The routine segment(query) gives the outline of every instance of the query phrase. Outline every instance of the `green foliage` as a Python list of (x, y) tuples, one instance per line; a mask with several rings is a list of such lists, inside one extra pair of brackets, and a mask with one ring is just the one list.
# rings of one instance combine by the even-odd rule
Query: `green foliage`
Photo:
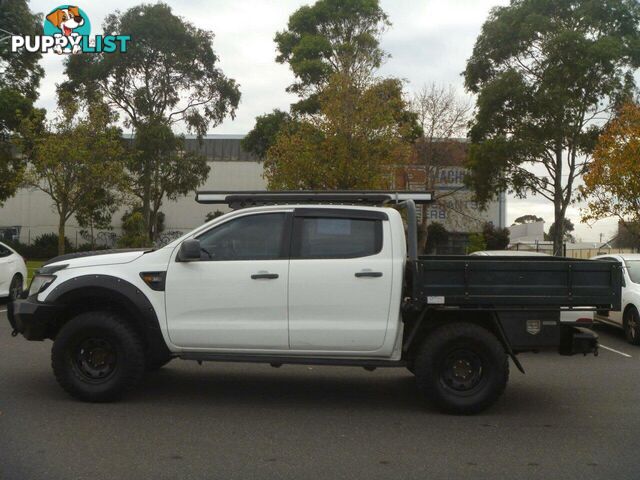
[(170, 7), (163, 3), (137, 5), (122, 13), (117, 12), (107, 17), (103, 26), (105, 32), (126, 32), (132, 38), (127, 53), (117, 53), (70, 56), (66, 63), (66, 72), (70, 79), (59, 88), (68, 92), (81, 92), (86, 99), (96, 96), (103, 98), (124, 115), (124, 123), (133, 129), (135, 136), (134, 149), (126, 159), (130, 192), (136, 201), (142, 203), (142, 215), (150, 242), (155, 239), (158, 232), (154, 230), (157, 214), (164, 198), (173, 200), (194, 190), (206, 180), (209, 170), (204, 158), (183, 151), (183, 137), (173, 135), (172, 125), (181, 121), (191, 130), (202, 136), (208, 128), (218, 126), (228, 114), (233, 117), (240, 99), (240, 91), (235, 81), (226, 77), (217, 66), (218, 58), (212, 49), (213, 33), (196, 27), (173, 13)]
[[(20, 148), (29, 160), (29, 167), (25, 175), (26, 184), (39, 189), (50, 197), (58, 215), (58, 235), (61, 240), (64, 236), (66, 222), (77, 213), (90, 215), (92, 207), (98, 208), (104, 200), (104, 192), (122, 188), (123, 176), (123, 164), (121, 160), (123, 149), (120, 129), (111, 125), (112, 118), (105, 104), (89, 104), (80, 112), (75, 101), (71, 101), (63, 95), (59, 99), (59, 113), (57, 118), (50, 126), (29, 118), (22, 122), (21, 131)], [(60, 240), (58, 253), (62, 255), (65, 251), (65, 244)]]
[(117, 244), (119, 248), (129, 248), (150, 247), (152, 244), (147, 233), (146, 223), (140, 209), (130, 212), (126, 212), (122, 218), (122, 235), (118, 240)]
[(469, 254), (474, 252), (479, 251), (487, 250), (487, 246), (484, 237), (481, 233), (473, 233), (468, 236), (467, 253)]
[(210, 170), (205, 157), (184, 150), (184, 137), (175, 135), (166, 122), (159, 121), (139, 126), (134, 140), (133, 149), (127, 159), (127, 181), (128, 189), (135, 199), (141, 206), (141, 213), (147, 227), (147, 234), (150, 241), (155, 241), (159, 232), (157, 228), (157, 217), (164, 199), (175, 200), (193, 191), (205, 182)]
[(319, 105), (314, 97), (326, 84), (332, 75), (337, 73), (348, 76), (355, 85), (368, 80), (373, 70), (379, 67), (386, 55), (379, 45), (379, 36), (390, 23), (386, 14), (380, 7), (378, 0), (318, 0), (314, 4), (301, 7), (290, 16), (287, 29), (276, 34), (275, 39), (278, 52), (276, 61), (280, 63), (288, 63), (297, 81), (287, 89), (297, 94), (304, 99), (293, 110), (301, 112), (316, 112)]
[(217, 66), (218, 58), (212, 48), (213, 32), (200, 29), (173, 13), (170, 7), (163, 3), (136, 5), (123, 13), (117, 12), (108, 16), (103, 25), (104, 32), (126, 32), (131, 39), (126, 53), (115, 53), (69, 56), (65, 65), (70, 81), (63, 84), (62, 88), (72, 92), (82, 91), (85, 96), (100, 95), (125, 114), (125, 123), (136, 130), (141, 125), (154, 123), (159, 119), (172, 123), (184, 121), (189, 128), (201, 135), (205, 134), (208, 127), (217, 125), (228, 115), (233, 115), (240, 99), (240, 92), (234, 80), (227, 78)]
[(515, 219), (513, 225), (524, 224), (539, 222), (545, 221), (544, 220), (544, 219), (533, 214), (526, 214)]
[(242, 148), (254, 154), (261, 159), (264, 159), (268, 150), (274, 143), (279, 132), (284, 129), (286, 125), (290, 125), (293, 121), (291, 115), (287, 112), (276, 109), (271, 113), (256, 117), (256, 123), (253, 128), (241, 142)]
[(506, 228), (497, 228), (491, 223), (488, 222), (483, 225), (482, 234), (487, 250), (505, 250), (509, 244), (510, 238), (510, 231)]
[[(569, 219), (565, 218), (563, 222), (564, 226), (561, 233), (559, 234), (564, 242), (574, 242), (575, 239), (572, 233), (575, 229), (573, 222)], [(552, 223), (547, 233), (544, 234), (544, 239), (548, 241), (553, 239), (555, 236), (556, 224)]]
[[(25, 162), (17, 153), (11, 139), (16, 136), (22, 118), (31, 114), (34, 102), (38, 96), (38, 86), (44, 74), (42, 67), (38, 63), (42, 54), (28, 52), (24, 49), (15, 53), (11, 52), (9, 38), (0, 42), (0, 205), (14, 194), (21, 182), (25, 166)], [(40, 15), (32, 14), (25, 0), (12, 0), (1, 5), (0, 12), (0, 37), (6, 36), (6, 32), (18, 35), (40, 35), (42, 31), (42, 19)]]
[[(31, 245), (24, 244), (18, 241), (10, 242), (5, 242), (26, 259), (41, 259), (48, 260), (58, 255), (59, 236), (54, 233), (45, 233), (35, 238), (35, 239)], [(68, 238), (64, 237), (65, 252), (69, 252), (73, 251), (72, 245)]]
[(406, 162), (410, 154), (409, 139), (415, 131), (415, 118), (407, 115), (407, 105), (403, 97), (401, 81), (391, 79), (378, 81), (363, 89), (353, 84), (347, 76), (334, 75), (319, 97), (321, 109), (317, 115), (299, 121), (295, 129), (281, 133), (273, 146), (269, 149), (265, 163), (265, 175), (271, 189), (368, 189), (385, 188), (389, 186), (391, 166)]
[(443, 224), (439, 222), (431, 222), (427, 227), (426, 251), (431, 253), (436, 251), (437, 245), (441, 243), (446, 242), (448, 238), (448, 232)]
[(225, 213), (221, 212), (223, 211), (217, 210), (213, 212), (208, 212), (205, 217), (205, 222), (208, 222), (223, 215)]
[[(553, 2), (534, 0), (513, 0), (509, 6), (494, 8), (483, 26), (464, 73), (466, 89), (478, 95), (476, 115), (469, 134), (473, 144), (470, 150), (468, 183), (474, 188), (478, 201), (484, 204), (502, 190), (507, 189), (521, 196), (529, 192), (541, 195), (555, 204), (555, 223), (562, 222), (568, 206), (574, 199), (574, 182), (584, 171), (599, 131), (593, 120), (610, 114), (612, 107), (628, 96), (635, 87), (633, 73), (640, 65), (640, 4), (635, 0), (558, 0)], [(534, 164), (546, 172), (544, 177), (533, 174), (529, 169)], [(555, 252), (561, 254), (561, 237), (555, 236), (554, 245)]]

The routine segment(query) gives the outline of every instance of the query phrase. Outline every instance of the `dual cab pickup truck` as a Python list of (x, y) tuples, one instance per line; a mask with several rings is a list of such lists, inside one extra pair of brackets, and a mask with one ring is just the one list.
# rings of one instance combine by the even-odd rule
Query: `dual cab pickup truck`
[[(468, 414), (480, 411), (494, 403), (507, 386), (510, 359), (522, 370), (517, 353), (553, 349), (564, 355), (597, 353), (597, 336), (576, 324), (559, 323), (560, 310), (575, 308), (614, 310), (620, 309), (621, 266), (614, 262), (535, 257), (417, 256), (415, 203), (430, 201), (429, 193), (387, 192), (200, 192), (197, 200), (202, 203), (226, 203), (236, 210), (211, 221), (160, 249), (69, 255), (55, 258), (38, 271), (25, 297), (9, 305), (9, 320), (15, 332), (30, 340), (53, 339), (52, 367), (59, 384), (71, 395), (82, 400), (99, 402), (115, 400), (137, 384), (145, 372), (159, 368), (174, 358), (201, 361), (265, 362), (275, 366), (292, 363), (360, 366), (370, 370), (380, 367), (405, 367), (415, 374), (418, 387), (426, 399), (447, 412)], [(407, 234), (401, 212), (406, 209)]]

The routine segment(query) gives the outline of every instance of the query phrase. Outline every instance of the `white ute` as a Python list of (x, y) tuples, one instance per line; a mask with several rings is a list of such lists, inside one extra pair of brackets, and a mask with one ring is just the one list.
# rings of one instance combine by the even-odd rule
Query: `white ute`
[[(613, 263), (540, 258), (526, 261), (480, 257), (417, 257), (415, 204), (431, 201), (429, 192), (368, 192), (199, 192), (200, 203), (224, 203), (237, 210), (215, 219), (159, 249), (70, 255), (55, 258), (38, 271), (26, 297), (9, 305), (9, 319), (15, 332), (31, 340), (53, 339), (52, 364), (57, 381), (71, 396), (88, 401), (113, 401), (137, 383), (145, 371), (158, 369), (175, 357), (187, 360), (261, 362), (278, 366), (289, 363), (360, 366), (370, 370), (380, 367), (404, 367), (415, 373), (419, 389), (442, 410), (455, 413), (475, 413), (493, 404), (503, 391), (508, 380), (509, 356), (521, 370), (518, 352), (554, 349), (563, 354), (597, 353), (597, 335), (575, 325), (534, 321), (516, 313), (503, 318), (505, 311), (554, 310), (581, 304), (604, 310), (619, 308), (619, 265)], [(408, 211), (407, 235), (399, 208)], [(567, 270), (575, 272), (573, 282), (568, 281)]]

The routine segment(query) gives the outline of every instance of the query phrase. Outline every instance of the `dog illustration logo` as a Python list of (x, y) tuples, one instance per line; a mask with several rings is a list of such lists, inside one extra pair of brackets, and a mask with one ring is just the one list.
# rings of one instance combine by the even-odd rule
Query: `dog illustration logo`
[(88, 16), (78, 5), (62, 5), (50, 11), (44, 18), (43, 35), (17, 35), (9, 33), (10, 37), (2, 37), (0, 29), (0, 41), (10, 38), (11, 42), (11, 52), (16, 53), (21, 51), (45, 53), (54, 52), (58, 54), (72, 54), (85, 53), (92, 54), (115, 53), (126, 53), (131, 39), (130, 35), (109, 34), (91, 36), (91, 24)]
[(80, 13), (79, 8), (75, 6), (70, 6), (67, 8), (60, 8), (53, 11), (46, 17), (48, 21), (61, 30), (65, 36), (69, 36), (73, 30), (84, 24), (84, 19)]
[[(66, 50), (70, 49), (73, 54), (81, 53), (82, 49), (80, 42), (81, 38), (90, 34), (90, 25), (88, 17), (78, 6), (66, 5), (62, 5), (51, 11), (46, 17), (44, 28), (45, 35), (60, 36), (67, 37), (68, 40)], [(54, 47), (54, 51), (59, 54), (63, 53), (62, 45), (58, 44)]]

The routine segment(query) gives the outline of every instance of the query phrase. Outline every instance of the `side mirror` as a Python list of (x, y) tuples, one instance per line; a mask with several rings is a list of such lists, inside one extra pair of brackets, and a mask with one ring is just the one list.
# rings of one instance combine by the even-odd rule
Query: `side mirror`
[(177, 258), (178, 261), (183, 262), (199, 261), (201, 258), (201, 250), (200, 241), (197, 239), (188, 239), (181, 244)]

